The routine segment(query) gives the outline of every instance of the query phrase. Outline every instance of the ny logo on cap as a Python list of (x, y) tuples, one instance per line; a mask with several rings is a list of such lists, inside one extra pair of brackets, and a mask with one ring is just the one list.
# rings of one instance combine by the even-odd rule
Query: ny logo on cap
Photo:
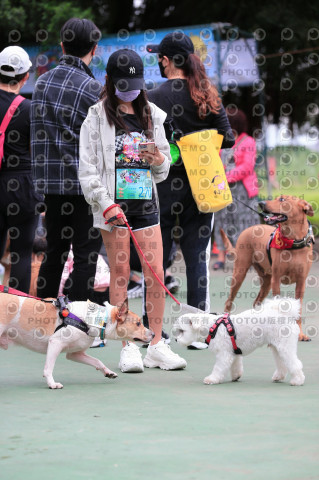
[(130, 75), (131, 74), (135, 74), (135, 67), (130, 67), (129, 70)]

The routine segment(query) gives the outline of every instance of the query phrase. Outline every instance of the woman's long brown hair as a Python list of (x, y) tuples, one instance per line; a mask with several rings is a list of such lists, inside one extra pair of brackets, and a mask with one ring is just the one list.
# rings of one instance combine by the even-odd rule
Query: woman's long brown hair
[[(115, 85), (110, 77), (106, 76), (106, 81), (100, 95), (100, 99), (103, 100), (105, 110), (107, 118), (109, 124), (120, 130), (122, 130), (129, 134), (131, 134), (125, 123), (122, 116), (123, 112), (119, 109), (119, 105), (115, 92)], [(138, 96), (132, 103), (135, 114), (147, 138), (153, 138), (153, 127), (150, 107), (148, 101), (147, 95), (145, 90), (142, 90)]]
[(186, 77), (190, 94), (197, 108), (199, 118), (203, 119), (210, 113), (216, 114), (220, 110), (221, 102), (218, 92), (215, 86), (211, 84), (210, 80), (207, 76), (204, 65), (200, 59), (196, 54), (190, 54), (185, 60), (182, 65), (175, 64), (176, 67), (182, 69)]

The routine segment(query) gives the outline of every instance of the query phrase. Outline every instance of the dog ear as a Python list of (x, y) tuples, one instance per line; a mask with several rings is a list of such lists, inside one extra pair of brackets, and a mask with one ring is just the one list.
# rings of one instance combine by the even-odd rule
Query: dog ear
[(123, 303), (122, 305), (118, 306), (117, 319), (120, 322), (124, 322), (127, 316), (128, 312), (128, 298), (126, 298)]
[(313, 206), (304, 200), (300, 200), (299, 204), (302, 208), (302, 209), (306, 214), (308, 216), (314, 216)]

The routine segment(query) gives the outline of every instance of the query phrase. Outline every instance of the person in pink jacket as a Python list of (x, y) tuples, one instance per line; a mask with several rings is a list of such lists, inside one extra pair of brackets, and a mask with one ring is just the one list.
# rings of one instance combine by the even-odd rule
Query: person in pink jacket
[[(230, 239), (233, 245), (235, 245), (239, 235), (243, 230), (255, 224), (259, 223), (259, 218), (258, 214), (253, 212), (249, 207), (257, 209), (258, 181), (255, 170), (256, 154), (256, 141), (247, 133), (248, 129), (247, 117), (244, 112), (236, 109), (232, 112), (228, 113), (230, 122), (235, 138), (235, 145), (230, 149), (224, 153), (222, 157), (226, 172), (227, 179), (230, 186), (233, 198), (233, 203), (215, 215), (215, 221), (214, 238), (219, 251), (217, 259), (213, 266), (214, 270), (222, 269), (224, 267), (225, 253), (223, 243), (220, 234), (220, 227), (224, 230)], [(245, 202), (246, 206), (240, 202)]]

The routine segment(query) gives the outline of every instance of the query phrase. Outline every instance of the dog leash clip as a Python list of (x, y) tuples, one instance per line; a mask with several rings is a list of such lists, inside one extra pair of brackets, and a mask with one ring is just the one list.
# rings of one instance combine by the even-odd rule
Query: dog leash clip
[(64, 316), (62, 312), (65, 310), (69, 311), (68, 310), (67, 306), (69, 302), (69, 300), (67, 296), (60, 296), (54, 301), (53, 302), (54, 306), (59, 309), (59, 312), (61, 312), (63, 316)]

